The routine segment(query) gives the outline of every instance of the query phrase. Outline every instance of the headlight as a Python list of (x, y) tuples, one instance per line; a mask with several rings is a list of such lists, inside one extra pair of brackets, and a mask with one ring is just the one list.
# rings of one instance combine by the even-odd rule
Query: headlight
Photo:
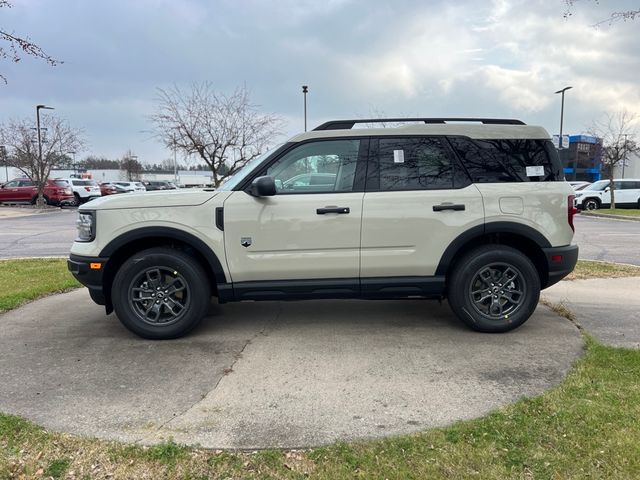
[(78, 218), (76, 222), (77, 226), (78, 235), (76, 239), (77, 242), (90, 242), (94, 240), (96, 232), (95, 226), (96, 222), (95, 223), (96, 211), (84, 211), (78, 213)]

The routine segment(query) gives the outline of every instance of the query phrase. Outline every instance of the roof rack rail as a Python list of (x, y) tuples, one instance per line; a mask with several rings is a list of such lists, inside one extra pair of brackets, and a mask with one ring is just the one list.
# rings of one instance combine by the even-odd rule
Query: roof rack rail
[(323, 123), (314, 129), (314, 131), (325, 130), (335, 130), (352, 129), (355, 124), (370, 123), (403, 122), (422, 122), (426, 124), (444, 124), (448, 122), (476, 122), (484, 124), (501, 125), (527, 125), (523, 122), (516, 119), (477, 118), (377, 118), (373, 119), (336, 120)]

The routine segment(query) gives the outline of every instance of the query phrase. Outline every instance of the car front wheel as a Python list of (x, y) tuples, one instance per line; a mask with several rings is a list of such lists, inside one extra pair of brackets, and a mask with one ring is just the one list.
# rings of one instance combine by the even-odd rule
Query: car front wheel
[(596, 210), (600, 208), (600, 203), (598, 200), (594, 199), (589, 199), (584, 202), (584, 208), (587, 210)]
[(452, 271), (447, 290), (449, 304), (456, 315), (467, 325), (474, 330), (493, 333), (504, 332), (517, 328), (529, 319), (537, 305), (540, 293), (540, 279), (534, 264), (521, 252), (505, 245), (485, 245), (470, 251), (458, 262)]
[(206, 314), (211, 298), (211, 291), (206, 273), (194, 258), (180, 251), (168, 248), (153, 248), (139, 252), (124, 262), (115, 276), (112, 287), (112, 299), (115, 313), (124, 326), (141, 337), (152, 339), (170, 339), (182, 336), (194, 328)]

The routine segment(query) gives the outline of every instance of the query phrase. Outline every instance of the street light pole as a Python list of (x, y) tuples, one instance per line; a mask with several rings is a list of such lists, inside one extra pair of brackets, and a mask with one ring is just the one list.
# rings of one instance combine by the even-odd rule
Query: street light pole
[(563, 125), (564, 103), (565, 91), (566, 91), (572, 88), (572, 86), (568, 86), (554, 93), (556, 94), (561, 93), (561, 116), (560, 120), (559, 149), (562, 149), (562, 143)]
[(9, 180), (8, 173), (8, 163), (6, 150), (6, 146), (2, 145), (0, 145), (0, 154), (2, 157), (4, 163), (5, 169), (6, 182), (10, 181)]
[[(48, 109), (53, 110), (54, 108), (49, 106), (41, 105), (36, 105), (37, 132), (38, 140), (38, 154), (39, 166), (38, 170), (42, 172), (42, 144), (40, 122), (40, 115), (39, 113), (40, 109)], [(42, 182), (42, 185), (38, 185), (38, 199), (37, 201), (39, 205), (40, 199), (40, 193), (46, 179), (36, 179), (38, 183)]]
[(306, 133), (307, 129), (307, 100), (308, 86), (306, 85), (302, 85), (302, 90), (304, 98), (304, 130)]
[(624, 145), (623, 150), (624, 148), (624, 156), (622, 164), (622, 177), (624, 180), (625, 171), (625, 167), (627, 159), (627, 138), (628, 134), (623, 134), (623, 135), (625, 138)]

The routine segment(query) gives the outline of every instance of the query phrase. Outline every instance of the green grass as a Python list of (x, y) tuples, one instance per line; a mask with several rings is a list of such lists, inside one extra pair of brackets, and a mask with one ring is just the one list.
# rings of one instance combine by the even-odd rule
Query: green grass
[(574, 270), (570, 275), (565, 278), (568, 280), (587, 279), (596, 278), (616, 278), (634, 276), (640, 276), (640, 267), (636, 266), (611, 263), (597, 261), (579, 260)]
[[(419, 433), (380, 440), (336, 444), (309, 450), (268, 450), (251, 453), (206, 450), (179, 445), (171, 441), (150, 447), (112, 442), (49, 432), (19, 417), (0, 414), (0, 478), (46, 478), (127, 479), (131, 478), (178, 479), (230, 478), (319, 479), (428, 479), (637, 478), (640, 468), (640, 351), (602, 346), (587, 335), (585, 339), (585, 354), (576, 364), (562, 384), (535, 398), (524, 399), (481, 418)], [(45, 294), (77, 286), (67, 273), (62, 260), (0, 261), (0, 303), (6, 309)], [(611, 266), (597, 262), (580, 262), (576, 271), (591, 275), (611, 273)]]
[(53, 293), (64, 291), (81, 286), (66, 269), (66, 259), (30, 259), (28, 260), (0, 260), (0, 313), (14, 308), (28, 301)]
[(591, 212), (583, 212), (583, 214), (589, 215), (590, 213), (594, 213), (598, 214), (599, 213), (606, 214), (623, 216), (640, 217), (640, 209), (625, 209), (617, 208), (615, 209), (603, 209)]

